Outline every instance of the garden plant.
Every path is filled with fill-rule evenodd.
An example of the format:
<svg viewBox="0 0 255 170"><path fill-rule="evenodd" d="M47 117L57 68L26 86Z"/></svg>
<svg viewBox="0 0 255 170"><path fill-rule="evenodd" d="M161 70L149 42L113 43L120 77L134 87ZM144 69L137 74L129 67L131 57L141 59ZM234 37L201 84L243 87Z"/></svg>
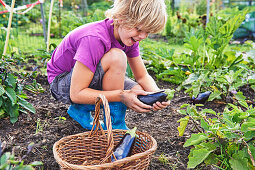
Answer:
<svg viewBox="0 0 255 170"><path fill-rule="evenodd" d="M147 132L156 139L158 146L148 169L198 169L255 170L255 71L255 42L250 33L248 38L237 39L240 29L245 27L244 21L253 16L254 8L254 3L250 6L233 5L222 9L222 2L217 0L211 6L210 17L206 12L206 0L197 0L193 5L181 4L172 8L172 0L166 0L168 15L166 26L162 33L155 35L149 35L148 39L140 42L141 55L147 69L157 81L160 88L170 93L171 105L162 111L138 114L131 109L127 110L126 122L129 127L137 127L137 130ZM23 15L14 14L10 38L6 55L2 55L6 36L9 13L0 13L0 108L0 169L59 169L58 165L54 158L52 151L53 144L62 137L79 133L86 131L67 114L68 105L59 103L52 98L47 79L46 65L50 58L52 53L63 37L75 28L81 25L104 19L104 12L111 7L113 1L99 0L87 0L88 8L85 15L81 0L64 0L61 8L59 2L55 2L52 17L50 50L46 52L44 41L40 6L36 6L29 12ZM50 2L46 1L43 5L47 21L49 13ZM166 94L161 93L149 94L165 100ZM134 78L129 66L126 73L130 78ZM138 98L146 103L150 99L139 96ZM200 96L206 95L201 105ZM21 1L16 3L16 7L22 5ZM0 11L4 10L4 6L0 6ZM208 16L209 22L205 23Z"/></svg>

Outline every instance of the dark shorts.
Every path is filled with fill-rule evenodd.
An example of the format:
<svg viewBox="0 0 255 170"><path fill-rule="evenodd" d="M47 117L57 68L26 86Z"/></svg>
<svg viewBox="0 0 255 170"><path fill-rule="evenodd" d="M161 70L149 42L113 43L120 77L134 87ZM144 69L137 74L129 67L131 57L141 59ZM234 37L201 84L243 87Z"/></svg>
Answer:
<svg viewBox="0 0 255 170"><path fill-rule="evenodd" d="M50 90L53 97L57 100L64 103L68 104L72 104L72 102L70 99L70 87L72 72L73 70L69 71L71 72L65 72L55 77L55 78L51 84L50 85ZM98 63L100 64L98 64L93 78L89 86L89 88L95 89L98 90L102 90L102 82L104 74L105 74L101 64L101 62ZM134 81L127 77L126 76L124 83L124 90L129 90L134 87L134 86L138 84Z"/></svg>

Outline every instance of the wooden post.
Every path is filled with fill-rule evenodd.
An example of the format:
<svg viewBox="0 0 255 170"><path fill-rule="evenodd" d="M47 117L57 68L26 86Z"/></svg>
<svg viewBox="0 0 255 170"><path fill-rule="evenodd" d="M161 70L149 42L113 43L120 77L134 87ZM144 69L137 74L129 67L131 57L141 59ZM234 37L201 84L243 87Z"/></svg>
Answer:
<svg viewBox="0 0 255 170"><path fill-rule="evenodd" d="M209 21L210 13L210 0L207 0L207 12L206 21L206 25Z"/></svg>
<svg viewBox="0 0 255 170"><path fill-rule="evenodd" d="M62 38L62 30L61 26L62 28L61 23L61 10L62 8L60 2L58 3L59 5L59 16L58 20L59 24L59 37Z"/></svg>
<svg viewBox="0 0 255 170"><path fill-rule="evenodd" d="M4 48L3 55L6 55L6 53L8 45L9 38L11 26L12 23L13 11L15 3L15 0L12 0L11 9L9 16L8 26L7 31L5 44Z"/></svg>
<svg viewBox="0 0 255 170"><path fill-rule="evenodd" d="M47 40L46 29L45 20L43 7L43 3L40 3L41 15L42 18L43 32L45 42L45 46L47 44Z"/></svg>
<svg viewBox="0 0 255 170"><path fill-rule="evenodd" d="M53 8L54 2L54 0L51 0L51 4L49 13L48 26L48 30L47 43L47 47L46 51L49 52L49 46L50 36L50 32L51 20Z"/></svg>
<svg viewBox="0 0 255 170"><path fill-rule="evenodd" d="M172 16L176 15L175 14L175 0L172 0L171 5L172 12Z"/></svg>
<svg viewBox="0 0 255 170"><path fill-rule="evenodd" d="M87 16L88 11L88 7L87 0L83 0L82 3L83 1L83 16Z"/></svg>

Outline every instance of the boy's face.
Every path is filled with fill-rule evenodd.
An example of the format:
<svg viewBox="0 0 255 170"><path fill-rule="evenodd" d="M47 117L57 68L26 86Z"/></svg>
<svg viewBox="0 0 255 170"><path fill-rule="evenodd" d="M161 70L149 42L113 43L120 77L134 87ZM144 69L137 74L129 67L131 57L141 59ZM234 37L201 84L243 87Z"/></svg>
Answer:
<svg viewBox="0 0 255 170"><path fill-rule="evenodd" d="M140 29L142 27L138 27L131 29L129 29L121 25L115 29L117 30L115 31L114 32L115 38L120 42L121 42L127 46L131 46L137 42L138 41L140 41L146 38L147 38L148 34L147 32L143 31Z"/></svg>

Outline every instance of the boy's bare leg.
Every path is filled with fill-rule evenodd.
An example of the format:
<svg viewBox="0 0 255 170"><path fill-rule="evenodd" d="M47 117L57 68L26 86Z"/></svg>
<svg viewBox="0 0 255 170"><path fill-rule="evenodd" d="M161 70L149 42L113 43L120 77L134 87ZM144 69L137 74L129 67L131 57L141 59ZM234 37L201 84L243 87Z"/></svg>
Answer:
<svg viewBox="0 0 255 170"><path fill-rule="evenodd" d="M107 91L120 89L124 89L124 82L127 65L127 57L125 53L122 50L115 48L112 49L106 53L101 60L101 62L103 69L105 73L102 84L103 88L103 90Z"/></svg>

